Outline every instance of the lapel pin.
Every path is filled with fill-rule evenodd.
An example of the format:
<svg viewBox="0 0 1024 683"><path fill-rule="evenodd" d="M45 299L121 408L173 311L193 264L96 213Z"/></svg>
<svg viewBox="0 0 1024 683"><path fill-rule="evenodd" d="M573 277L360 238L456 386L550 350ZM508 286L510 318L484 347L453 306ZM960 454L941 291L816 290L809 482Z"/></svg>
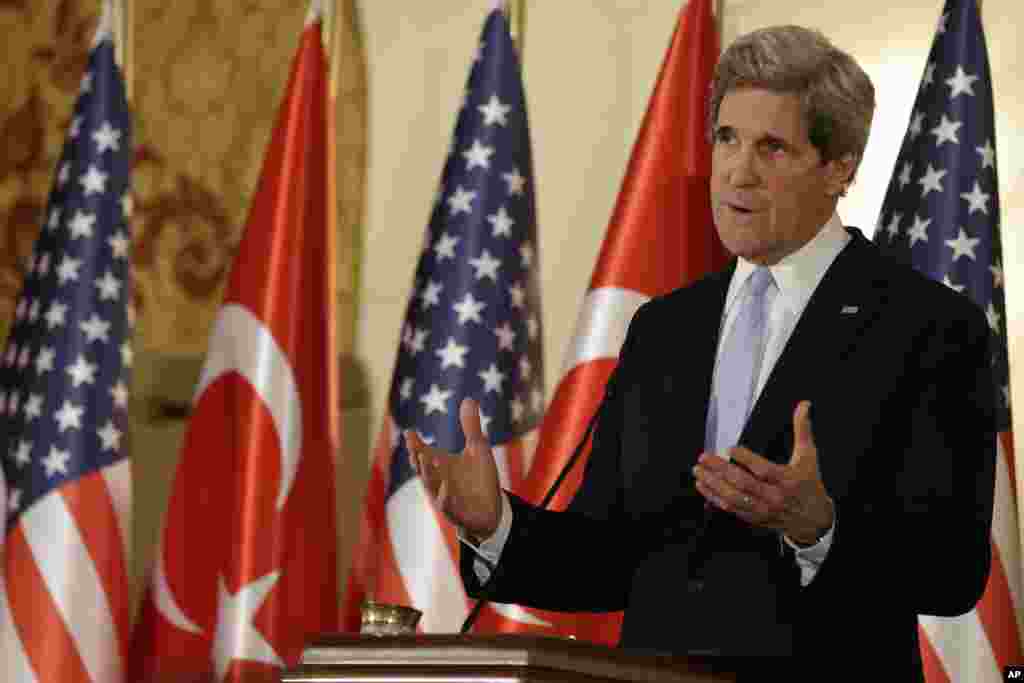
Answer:
<svg viewBox="0 0 1024 683"><path fill-rule="evenodd" d="M841 314L856 314L859 310L859 306L848 305L841 308Z"/></svg>

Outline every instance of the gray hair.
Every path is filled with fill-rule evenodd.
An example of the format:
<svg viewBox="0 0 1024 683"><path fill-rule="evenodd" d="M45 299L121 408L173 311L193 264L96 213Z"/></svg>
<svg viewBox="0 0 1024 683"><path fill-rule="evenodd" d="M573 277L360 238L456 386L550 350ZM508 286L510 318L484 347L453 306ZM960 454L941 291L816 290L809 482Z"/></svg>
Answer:
<svg viewBox="0 0 1024 683"><path fill-rule="evenodd" d="M730 91L746 87L754 87L800 96L811 143L819 152L824 163L851 155L854 160L854 174L862 158L870 130L875 104L874 88L868 76L850 55L836 47L819 31L791 25L765 28L740 36L721 56L713 79L708 121L709 133L714 132L722 99Z"/></svg>

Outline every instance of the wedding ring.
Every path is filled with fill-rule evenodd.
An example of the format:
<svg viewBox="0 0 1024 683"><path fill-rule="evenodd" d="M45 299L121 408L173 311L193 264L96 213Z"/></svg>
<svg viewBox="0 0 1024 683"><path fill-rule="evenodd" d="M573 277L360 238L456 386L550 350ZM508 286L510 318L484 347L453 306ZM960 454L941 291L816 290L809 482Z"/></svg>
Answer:
<svg viewBox="0 0 1024 683"><path fill-rule="evenodd" d="M748 495L744 495L742 500L743 500L744 507L749 508L751 507L752 503L752 498Z"/></svg>

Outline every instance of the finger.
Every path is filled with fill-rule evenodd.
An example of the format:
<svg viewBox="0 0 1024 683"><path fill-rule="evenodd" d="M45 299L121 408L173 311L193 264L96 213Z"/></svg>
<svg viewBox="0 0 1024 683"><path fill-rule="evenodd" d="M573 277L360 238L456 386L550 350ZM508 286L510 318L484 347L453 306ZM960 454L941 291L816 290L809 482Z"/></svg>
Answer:
<svg viewBox="0 0 1024 683"><path fill-rule="evenodd" d="M440 467L438 461L422 454L417 454L418 469L420 477L431 498L436 498L439 490L444 481L444 477Z"/></svg>
<svg viewBox="0 0 1024 683"><path fill-rule="evenodd" d="M729 462L738 467L745 470L758 480L770 483L777 483L784 476L786 468L776 463L770 461L742 446L728 449Z"/></svg>
<svg viewBox="0 0 1024 683"><path fill-rule="evenodd" d="M703 487L715 498L729 507L740 507L740 503L745 502L745 498L752 498L751 494L741 490L719 472L714 472L698 464L694 469L697 484Z"/></svg>
<svg viewBox="0 0 1024 683"><path fill-rule="evenodd" d="M460 408L460 422L466 442L466 446L467 450L474 449L478 449L482 446L486 450L489 446L487 439L482 430L479 404L473 399L467 398L462 401Z"/></svg>
<svg viewBox="0 0 1024 683"><path fill-rule="evenodd" d="M805 400L799 402L794 410L793 419L794 446L790 464L796 464L806 457L816 455L816 449L813 437L810 416L811 403Z"/></svg>
<svg viewBox="0 0 1024 683"><path fill-rule="evenodd" d="M416 474L421 475L419 463L419 455L424 444L414 430L404 430L403 435L410 464Z"/></svg>

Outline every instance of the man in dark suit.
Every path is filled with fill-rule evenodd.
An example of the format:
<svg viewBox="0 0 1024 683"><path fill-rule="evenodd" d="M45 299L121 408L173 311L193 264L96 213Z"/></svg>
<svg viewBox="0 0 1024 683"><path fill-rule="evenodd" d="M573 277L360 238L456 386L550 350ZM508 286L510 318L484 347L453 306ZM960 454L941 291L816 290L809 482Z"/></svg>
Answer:
<svg viewBox="0 0 1024 683"><path fill-rule="evenodd" d="M462 552L463 578L473 596L498 565L490 598L555 610L626 610L621 645L680 653L793 656L783 664L798 673L869 665L888 680L921 680L917 614L954 615L969 611L980 597L988 576L995 458L994 395L986 320L970 300L883 256L856 229L844 229L834 211L861 161L874 107L873 87L858 64L815 31L780 26L743 36L724 53L716 73L709 120L713 144L712 206L721 242L738 257L726 270L643 305L634 316L603 402L583 483L567 512L544 511L500 490L494 461L471 400L459 409L467 447L458 458L430 448L413 433L405 434L412 461L430 494L476 552Z"/></svg>

